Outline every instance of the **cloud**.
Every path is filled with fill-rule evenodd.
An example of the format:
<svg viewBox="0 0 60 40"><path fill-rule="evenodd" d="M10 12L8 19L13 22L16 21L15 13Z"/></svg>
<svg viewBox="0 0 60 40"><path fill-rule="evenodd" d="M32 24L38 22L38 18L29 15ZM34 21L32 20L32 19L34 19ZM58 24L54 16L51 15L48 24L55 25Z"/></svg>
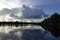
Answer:
<svg viewBox="0 0 60 40"><path fill-rule="evenodd" d="M30 6L23 5L23 8L22 13L23 17L28 18L42 18L43 15L43 17L47 15L42 11L44 10L39 9L35 9L28 7Z"/></svg>
<svg viewBox="0 0 60 40"><path fill-rule="evenodd" d="M9 8L9 9L13 8L22 7L22 6L24 2L21 1L23 0L0 0L0 10L4 8Z"/></svg>
<svg viewBox="0 0 60 40"><path fill-rule="evenodd" d="M41 18L49 16L43 12L43 10L31 8L31 7L24 5L23 6L21 9L20 11L19 9L20 13L18 13L22 16L18 17L20 16L14 14L14 12L11 16L10 14L11 17L20 19L21 18ZM16 12L15 11L15 13L16 13Z"/></svg>
<svg viewBox="0 0 60 40"><path fill-rule="evenodd" d="M7 14L11 13L11 10L7 8L2 9L4 10L0 10L0 16L5 15L9 15Z"/></svg>
<svg viewBox="0 0 60 40"><path fill-rule="evenodd" d="M1 10L0 11L0 16L3 16L9 18L7 16L11 17L15 19L26 18L41 18L49 16L42 11L44 10L32 8L26 5L23 5L22 8L13 8L11 9L5 8Z"/></svg>
<svg viewBox="0 0 60 40"><path fill-rule="evenodd" d="M22 17L25 18L38 18L47 17L47 14L44 13L43 10L39 9L31 8L29 6L23 5L22 9L23 7L22 12Z"/></svg>
<svg viewBox="0 0 60 40"><path fill-rule="evenodd" d="M0 10L3 8L13 8L22 7L23 4L25 4L29 6L41 5L45 5L49 4L47 5L52 4L56 4L60 3L60 0L0 0Z"/></svg>

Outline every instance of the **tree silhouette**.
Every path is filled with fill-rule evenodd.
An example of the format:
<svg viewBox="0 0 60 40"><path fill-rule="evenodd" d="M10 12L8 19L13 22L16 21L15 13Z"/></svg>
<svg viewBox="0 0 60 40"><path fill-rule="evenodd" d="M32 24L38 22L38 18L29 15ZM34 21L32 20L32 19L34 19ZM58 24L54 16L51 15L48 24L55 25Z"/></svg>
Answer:
<svg viewBox="0 0 60 40"><path fill-rule="evenodd" d="M46 19L39 24L46 30L50 31L55 37L59 37L60 35L60 14L56 13L54 13L51 17Z"/></svg>

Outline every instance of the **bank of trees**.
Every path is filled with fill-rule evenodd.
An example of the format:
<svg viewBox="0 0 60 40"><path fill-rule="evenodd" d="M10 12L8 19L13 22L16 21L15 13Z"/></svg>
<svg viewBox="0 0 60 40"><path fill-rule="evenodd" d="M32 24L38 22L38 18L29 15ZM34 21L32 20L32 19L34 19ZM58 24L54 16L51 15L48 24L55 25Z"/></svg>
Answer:
<svg viewBox="0 0 60 40"><path fill-rule="evenodd" d="M46 30L50 31L55 37L59 37L60 35L60 14L56 13L54 13L51 17L44 20L40 23L40 27L41 26Z"/></svg>

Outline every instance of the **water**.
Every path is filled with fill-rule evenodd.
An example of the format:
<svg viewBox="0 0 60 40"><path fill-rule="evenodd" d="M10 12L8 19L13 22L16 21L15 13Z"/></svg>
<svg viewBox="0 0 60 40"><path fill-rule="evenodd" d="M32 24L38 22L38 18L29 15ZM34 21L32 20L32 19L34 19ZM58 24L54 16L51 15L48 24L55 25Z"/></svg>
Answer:
<svg viewBox="0 0 60 40"><path fill-rule="evenodd" d="M41 26L35 25L29 25L27 26L24 25L16 27L14 26L1 26L0 29L0 40L58 40L56 39L60 40L60 37L59 39L54 37L50 32L44 30Z"/></svg>
<svg viewBox="0 0 60 40"><path fill-rule="evenodd" d="M17 26L19 27L13 26L0 26L0 32L7 32L11 30L18 29L40 29L44 30L41 26L35 25L30 25L26 26L22 25L23 26Z"/></svg>

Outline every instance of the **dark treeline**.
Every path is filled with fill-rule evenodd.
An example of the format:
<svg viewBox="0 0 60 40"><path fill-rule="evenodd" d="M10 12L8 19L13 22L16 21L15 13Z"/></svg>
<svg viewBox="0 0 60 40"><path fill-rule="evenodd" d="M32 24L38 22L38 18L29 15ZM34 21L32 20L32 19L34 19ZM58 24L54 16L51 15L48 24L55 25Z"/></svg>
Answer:
<svg viewBox="0 0 60 40"><path fill-rule="evenodd" d="M11 22L0 22L0 26L7 26L5 25L10 26L14 26L18 27L19 26L24 26L22 25L27 26L30 24L34 24L32 25L37 24L35 25L39 24L39 23L27 22L18 22L20 21L13 22L9 21Z"/></svg>
<svg viewBox="0 0 60 40"><path fill-rule="evenodd" d="M42 21L39 25L41 26L46 30L47 30L52 33L55 37L59 37L60 35L60 14L56 13L55 13L51 16L49 17L51 18L48 18Z"/></svg>

